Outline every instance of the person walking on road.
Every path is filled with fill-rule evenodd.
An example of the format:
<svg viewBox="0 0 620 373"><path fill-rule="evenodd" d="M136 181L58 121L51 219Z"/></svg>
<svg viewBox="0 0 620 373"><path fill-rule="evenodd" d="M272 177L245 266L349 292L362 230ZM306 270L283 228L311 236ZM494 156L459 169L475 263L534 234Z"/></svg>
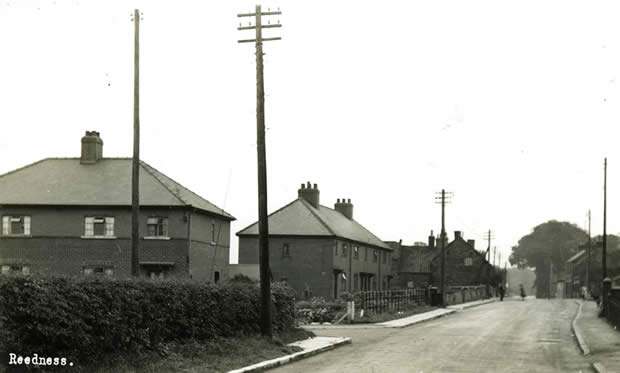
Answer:
<svg viewBox="0 0 620 373"><path fill-rule="evenodd" d="M520 294L522 301L524 301L526 296L524 288L522 284L520 284Z"/></svg>
<svg viewBox="0 0 620 373"><path fill-rule="evenodd" d="M505 290L503 286L503 285L500 284L498 289L500 300L500 301L504 301L503 300L505 294Z"/></svg>

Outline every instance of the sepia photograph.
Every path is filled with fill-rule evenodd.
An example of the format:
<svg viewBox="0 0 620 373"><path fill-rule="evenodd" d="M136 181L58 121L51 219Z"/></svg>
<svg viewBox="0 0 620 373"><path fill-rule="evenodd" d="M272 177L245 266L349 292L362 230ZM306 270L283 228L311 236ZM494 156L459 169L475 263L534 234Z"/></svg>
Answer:
<svg viewBox="0 0 620 373"><path fill-rule="evenodd" d="M0 0L0 372L303 372L402 373L460 372L620 373L620 198L620 54L620 3L610 0L267 1L179 0Z"/></svg>

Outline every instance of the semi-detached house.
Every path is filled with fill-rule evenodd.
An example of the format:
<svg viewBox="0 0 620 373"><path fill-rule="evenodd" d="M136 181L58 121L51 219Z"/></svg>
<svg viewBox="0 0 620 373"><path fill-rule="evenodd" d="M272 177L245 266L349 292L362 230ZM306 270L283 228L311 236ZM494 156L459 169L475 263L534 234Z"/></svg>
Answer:
<svg viewBox="0 0 620 373"><path fill-rule="evenodd" d="M391 277L391 248L353 218L353 205L350 199L338 199L333 209L320 204L320 192L316 184L312 186L309 182L298 189L298 198L268 216L270 254L269 258L272 277L275 281L281 280L286 281L295 289L299 297L310 294L329 298L338 296L344 292L354 292L362 290L388 290ZM259 256L258 245L258 223L255 223L237 233L239 240L239 264L257 264Z"/></svg>
<svg viewBox="0 0 620 373"><path fill-rule="evenodd" d="M126 277L131 275L131 158L103 158L103 140L96 131L87 131L81 142L81 158L48 158L0 176L0 212L2 228L0 238L0 268L3 273L11 272ZM139 264L142 275L152 277L183 277L216 282L226 276L230 242L230 222L236 218L173 180L144 162L140 162L140 214L139 218L140 240Z"/></svg>

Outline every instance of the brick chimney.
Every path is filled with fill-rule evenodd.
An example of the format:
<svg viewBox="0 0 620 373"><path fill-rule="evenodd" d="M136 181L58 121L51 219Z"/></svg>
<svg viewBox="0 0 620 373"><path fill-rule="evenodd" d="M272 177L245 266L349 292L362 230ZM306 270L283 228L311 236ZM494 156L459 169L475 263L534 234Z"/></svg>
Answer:
<svg viewBox="0 0 620 373"><path fill-rule="evenodd" d="M462 239L462 232L460 231L454 231L454 240L461 239Z"/></svg>
<svg viewBox="0 0 620 373"><path fill-rule="evenodd" d="M311 186L310 182L307 182L307 185L301 183L301 187L298 191L298 197L303 199L310 203L313 207L318 208L320 200L320 193L317 184L314 184L314 187Z"/></svg>
<svg viewBox="0 0 620 373"><path fill-rule="evenodd" d="M468 239L467 242L471 247L475 249L475 240L473 239Z"/></svg>
<svg viewBox="0 0 620 373"><path fill-rule="evenodd" d="M350 199L346 200L343 197L342 199L338 199L334 206L334 209L342 214L346 217L351 220L353 220L353 204L352 204Z"/></svg>
<svg viewBox="0 0 620 373"><path fill-rule="evenodd" d="M80 163L85 164L93 164L102 159L102 155L103 141L99 136L99 132L95 131L86 131L85 136L81 140L81 158Z"/></svg>
<svg viewBox="0 0 620 373"><path fill-rule="evenodd" d="M428 238L428 247L430 248L434 248L435 246L435 237L432 230Z"/></svg>

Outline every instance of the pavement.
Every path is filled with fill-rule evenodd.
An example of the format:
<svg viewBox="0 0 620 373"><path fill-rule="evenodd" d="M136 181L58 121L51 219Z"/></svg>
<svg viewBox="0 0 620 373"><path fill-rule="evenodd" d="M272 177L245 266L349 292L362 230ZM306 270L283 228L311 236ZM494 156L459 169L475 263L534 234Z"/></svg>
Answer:
<svg viewBox="0 0 620 373"><path fill-rule="evenodd" d="M322 352L328 351L341 345L351 343L351 338L339 337L322 337L318 336L289 344L289 346L296 346L302 348L302 351L292 354L258 363L238 369L229 371L228 373L244 373L261 371L293 362L297 360L318 354Z"/></svg>
<svg viewBox="0 0 620 373"><path fill-rule="evenodd" d="M613 373L620 373L620 331L616 330L603 318L598 318L598 309L597 304L593 301L579 301L575 302L580 306L580 311L575 319L573 328L580 347L583 352L591 362L594 370L600 373L606 372Z"/></svg>
<svg viewBox="0 0 620 373"><path fill-rule="evenodd" d="M388 328L401 328L410 326L431 320L454 313L457 311L490 303L495 301L495 299L486 299L484 300L468 302L463 304L454 305L443 308L436 309L431 311L410 316L403 318L380 323L354 324L313 324L301 326L305 329L315 331L319 330L334 329L365 329Z"/></svg>

